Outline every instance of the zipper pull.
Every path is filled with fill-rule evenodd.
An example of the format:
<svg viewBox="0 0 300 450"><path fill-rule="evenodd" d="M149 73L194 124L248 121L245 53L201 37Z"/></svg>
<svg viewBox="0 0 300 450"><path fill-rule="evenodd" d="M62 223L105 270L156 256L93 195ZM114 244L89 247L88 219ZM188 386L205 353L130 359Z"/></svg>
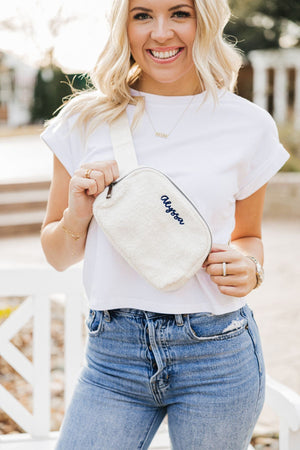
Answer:
<svg viewBox="0 0 300 450"><path fill-rule="evenodd" d="M112 191L114 183L111 183L109 186L108 191L106 197L106 199L108 199L112 197Z"/></svg>

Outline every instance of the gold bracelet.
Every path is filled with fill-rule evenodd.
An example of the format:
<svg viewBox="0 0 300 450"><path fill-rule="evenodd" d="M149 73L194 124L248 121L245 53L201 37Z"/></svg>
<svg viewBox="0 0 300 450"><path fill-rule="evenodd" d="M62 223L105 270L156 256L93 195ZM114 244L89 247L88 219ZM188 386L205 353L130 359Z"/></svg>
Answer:
<svg viewBox="0 0 300 450"><path fill-rule="evenodd" d="M62 224L62 228L65 233L69 235L75 240L77 241L79 238L80 240L81 234L75 233L72 231L68 229L63 225Z"/></svg>

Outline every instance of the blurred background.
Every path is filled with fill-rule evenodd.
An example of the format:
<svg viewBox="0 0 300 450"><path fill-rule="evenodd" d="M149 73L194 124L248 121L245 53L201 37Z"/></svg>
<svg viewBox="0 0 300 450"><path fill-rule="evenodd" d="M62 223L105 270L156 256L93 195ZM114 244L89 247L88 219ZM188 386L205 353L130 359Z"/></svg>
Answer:
<svg viewBox="0 0 300 450"><path fill-rule="evenodd" d="M111 0L0 0L0 264L0 325L25 299L1 296L1 266L24 264L46 264L39 244L39 230L45 213L52 168L52 156L39 138L45 120L51 118L66 96L71 94L70 82L76 89L86 89L88 81L88 71L93 67L106 39L108 31L106 16ZM281 141L292 157L268 186L263 227L266 252L266 283L249 299L260 325L268 373L300 394L300 308L299 304L300 280L299 262L295 258L300 252L299 236L300 225L300 0L229 0L233 15L225 30L227 39L243 51L244 64L240 72L237 93L267 109L277 122ZM63 361L63 325L61 317L61 305L57 304L52 311L52 408L51 430L58 430L63 414ZM14 368L0 356L0 375L3 386L15 395L25 407L31 408L30 389ZM278 422L269 410L262 414L257 430L256 448L278 448ZM31 359L32 327L29 322L11 341ZM5 412L0 410L0 435L23 431Z"/></svg>

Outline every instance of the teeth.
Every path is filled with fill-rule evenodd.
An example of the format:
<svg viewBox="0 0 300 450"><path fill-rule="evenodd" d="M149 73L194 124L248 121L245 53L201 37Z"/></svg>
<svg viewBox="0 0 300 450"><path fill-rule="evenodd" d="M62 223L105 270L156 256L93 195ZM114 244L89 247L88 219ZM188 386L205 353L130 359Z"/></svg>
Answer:
<svg viewBox="0 0 300 450"><path fill-rule="evenodd" d="M160 59L165 59L170 58L174 56L179 53L180 49L178 49L176 50L164 52L159 52L152 50L151 51L152 55L157 58Z"/></svg>

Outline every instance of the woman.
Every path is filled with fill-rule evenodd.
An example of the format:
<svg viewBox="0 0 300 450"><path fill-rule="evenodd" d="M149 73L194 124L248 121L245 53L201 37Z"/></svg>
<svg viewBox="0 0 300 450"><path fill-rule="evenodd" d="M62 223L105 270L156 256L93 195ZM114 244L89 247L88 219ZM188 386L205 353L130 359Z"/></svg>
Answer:
<svg viewBox="0 0 300 450"><path fill-rule="evenodd" d="M57 449L147 449L164 416L168 414L170 438L174 449L246 450L264 399L264 365L258 331L245 297L263 281L263 247L261 239L261 223L266 184L289 157L279 142L275 123L268 113L233 92L241 62L240 54L221 37L230 15L226 0L115 0L112 9L110 38L92 74L95 91L78 95L68 103L41 136L54 153L54 170L47 212L42 229L42 245L49 263L61 271L84 258L84 281L90 309L87 324L89 335L86 351L86 363L81 373L61 430ZM139 163L159 169L172 178L196 204L212 230L213 247L202 269L179 290L167 293L158 291L140 277L111 246L92 216L92 206L95 199L120 174L113 156L108 124L125 109L132 124L134 142Z"/></svg>

